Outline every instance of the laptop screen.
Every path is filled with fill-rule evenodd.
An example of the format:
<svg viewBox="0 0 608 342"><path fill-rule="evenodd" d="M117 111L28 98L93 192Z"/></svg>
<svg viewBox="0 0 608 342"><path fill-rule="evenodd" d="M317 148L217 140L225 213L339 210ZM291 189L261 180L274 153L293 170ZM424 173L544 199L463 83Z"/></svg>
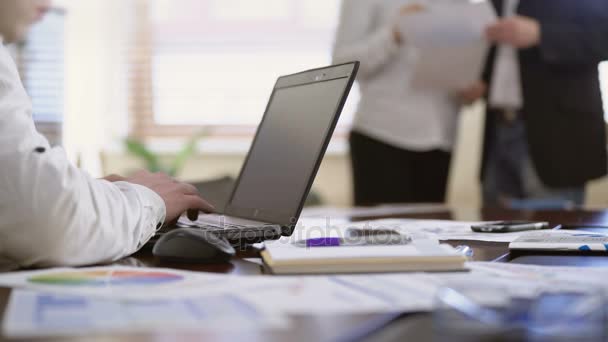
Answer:
<svg viewBox="0 0 608 342"><path fill-rule="evenodd" d="M227 209L227 213L256 220L285 225L295 222L313 179L346 97L352 83L353 65L338 70L320 69L309 74L298 74L281 78L276 85L240 176Z"/></svg>

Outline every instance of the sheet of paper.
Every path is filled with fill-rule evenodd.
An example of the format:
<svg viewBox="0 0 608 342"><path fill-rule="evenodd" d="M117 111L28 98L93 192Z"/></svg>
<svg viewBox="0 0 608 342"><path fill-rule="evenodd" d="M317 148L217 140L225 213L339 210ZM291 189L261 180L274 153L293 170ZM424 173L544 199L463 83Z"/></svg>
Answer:
<svg viewBox="0 0 608 342"><path fill-rule="evenodd" d="M537 250L560 251L568 250L571 251L591 251L608 252L608 236L603 234L591 233L572 230L556 230L537 232L523 236L514 241L509 244L509 249Z"/></svg>
<svg viewBox="0 0 608 342"><path fill-rule="evenodd" d="M120 306L123 311L125 303L137 309L136 303L166 305L167 301L181 303L199 298L233 296L252 305L261 312L272 314L287 314L291 313L308 314L389 312L402 311L407 312L429 310L436 287L430 286L429 275L417 273L389 274L356 276L251 276L211 275L219 283L190 278L190 287L175 281L172 285L166 284L162 287L143 284L97 286L92 284L70 285L65 283L65 279L76 279L88 269L49 269L51 270L21 272L0 276L0 284L15 286L62 298L66 296L82 297L87 299L87 303L96 298L113 304L113 308ZM47 278L54 277L58 279L56 284L37 285L31 281L40 277ZM97 308L97 302L93 302L90 315L95 315ZM209 274L201 273L203 280ZM71 274L65 270L71 270L78 273ZM13 330L26 330L27 326ZM70 326L70 330L78 328ZM23 320L24 324L31 321ZM10 313L15 317L16 313Z"/></svg>
<svg viewBox="0 0 608 342"><path fill-rule="evenodd" d="M408 312L429 310L433 302L434 293L441 283L436 276L418 273L330 276L240 276L177 271L160 269L149 269L155 273L181 276L184 278L161 284L131 280L122 283L105 275L104 282L96 282L97 275L109 270L116 271L115 266L77 269L53 269L11 273L0 275L0 285L29 289L48 294L52 293L58 296L82 296L90 299L95 298L112 302L143 303L188 300L195 298L229 295L235 296L252 305L259 311L270 314L283 314L296 313L303 314L393 312ZM135 278L140 273L132 273Z"/></svg>
<svg viewBox="0 0 608 342"><path fill-rule="evenodd" d="M246 313L253 310L257 318L269 326L280 326L274 319L291 314L337 314L415 312L432 310L437 304L437 291L446 287L465 289L481 289L485 291L469 291L479 303L498 305L512 297L532 298L547 289L567 291L583 287L601 288L608 292L608 269L594 268L548 267L476 262L466 264L471 272L433 273L408 273L316 276L244 276L216 275L221 286L192 279L193 286L185 288L176 283L152 291L145 285L116 288L113 293L91 287L84 292L77 287L62 286L58 288L47 285L52 291L15 291L5 318L5 331L21 336L37 331L42 335L98 331L122 331L121 329L153 329L155 320L160 316L165 323L178 329L189 329L212 324L220 328L226 325L225 317L247 318ZM194 313L187 310L193 306L208 313L205 317L191 317ZM37 271L41 275L55 274L55 270ZM31 288L32 284L26 281L25 286ZM32 279L31 271L26 279ZM207 321L209 315L215 318ZM200 273L205 279L207 274Z"/></svg>
<svg viewBox="0 0 608 342"><path fill-rule="evenodd" d="M400 22L401 31L407 43L414 48L416 62L414 75L411 81L413 87L429 89L438 89L459 91L473 84L480 79L489 45L486 40L484 33L487 26L496 21L497 16L490 1L439 1L426 3L423 11L403 16Z"/></svg>
<svg viewBox="0 0 608 342"><path fill-rule="evenodd" d="M79 295L55 294L25 290L14 290L11 296L3 322L3 335L9 337L61 336L88 335L98 333L106 334L145 331L150 332L161 328L163 332L172 331L202 331L267 329L288 328L288 320L283 316L265 314L251 304L231 294L183 299L166 298L161 300L137 301L111 300Z"/></svg>
<svg viewBox="0 0 608 342"><path fill-rule="evenodd" d="M300 277L289 286L285 287L280 285L260 288L255 292L242 293L241 297L271 313L308 314L324 315L337 314L372 313L412 312L427 311L432 309L434 295L437 288L426 274L412 273L407 273L396 275L358 275L336 276L312 276Z"/></svg>
<svg viewBox="0 0 608 342"><path fill-rule="evenodd" d="M311 218L305 217L300 219L291 236L283 237L275 241L267 241L264 243L270 243L291 244L305 239L325 237L338 237L342 238L346 236L347 231L352 228L383 229L395 229L399 231L404 222L413 222L418 220L401 220L387 219L352 222L344 220L336 220L329 218ZM423 231L417 232L413 231L408 234L415 239L436 239L435 235L427 233ZM440 221L443 222L450 222L448 221Z"/></svg>
<svg viewBox="0 0 608 342"><path fill-rule="evenodd" d="M300 219L291 237L283 237L275 242L268 242L273 243L292 244L296 241L312 238L323 237L344 237L347 229L352 228L393 229L409 235L418 240L431 240L433 239L445 241L450 240L462 240L496 242L511 242L521 236L532 233L532 231L509 233L478 233L471 230L471 226L482 222L476 222L441 220L407 219L386 219L352 222L345 222L341 220L326 219L320 218L305 218Z"/></svg>
<svg viewBox="0 0 608 342"><path fill-rule="evenodd" d="M540 289L549 287L551 283L544 279L524 278L501 276L481 270L474 270L470 272L422 273L407 273L304 277L288 287L280 286L271 286L260 288L254 293L243 293L241 297L270 313L311 314L368 313L425 312L435 309L438 303L437 298L440 289L448 287L456 289L479 289L468 293L478 303L488 305L498 305L507 304L511 297L526 298L534 298Z"/></svg>
<svg viewBox="0 0 608 342"><path fill-rule="evenodd" d="M55 268L42 270L13 272L9 273L0 273L0 286L32 289L62 293L103 296L109 298L161 298L164 293L172 293L183 294L196 293L201 287L210 291L222 289L226 287L225 275L209 273L183 271L171 269L155 268L144 268L120 266L103 266L101 267L73 268Z"/></svg>
<svg viewBox="0 0 608 342"><path fill-rule="evenodd" d="M550 288L557 289L561 287L573 288L585 288L594 287L602 289L608 293L608 268L602 267L578 267L529 265L510 263L470 262L466 266L475 272L480 272L490 276L514 279L525 281L527 280L543 282L550 285Z"/></svg>
<svg viewBox="0 0 608 342"><path fill-rule="evenodd" d="M490 242L511 242L521 236L532 233L531 231L508 233L480 233L472 231L471 226L481 222L448 221L450 220L427 220L405 219L386 219L384 220L371 221L367 223L373 226L391 227L405 233L418 234L425 233L434 236L441 241L453 240L485 241Z"/></svg>
<svg viewBox="0 0 608 342"><path fill-rule="evenodd" d="M296 277L245 276L200 272L195 272L158 268L145 268L106 266L104 267L76 268L55 268L43 270L15 272L0 274L0 286L34 290L50 293L93 296L100 298L128 300L146 300L170 298L190 298L205 295L214 295L252 291L272 285L287 288L292 282L296 282L300 279Z"/></svg>
<svg viewBox="0 0 608 342"><path fill-rule="evenodd" d="M422 239L437 239L442 241L453 240L462 240L511 243L518 238L541 233L562 234L581 234L582 231L549 230L506 233L481 233L472 231L471 226L482 223L478 222L443 220L409 219L385 219L351 222L329 218L313 218L303 217L299 222L291 237L283 237L277 241L285 244L309 238L326 237L344 237L346 230L350 228L393 229L410 235L415 238Z"/></svg>

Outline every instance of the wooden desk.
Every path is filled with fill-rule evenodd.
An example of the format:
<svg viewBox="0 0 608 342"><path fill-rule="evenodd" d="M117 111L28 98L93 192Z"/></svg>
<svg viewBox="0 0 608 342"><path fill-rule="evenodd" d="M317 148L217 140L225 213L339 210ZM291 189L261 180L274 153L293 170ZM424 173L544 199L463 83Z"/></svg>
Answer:
<svg viewBox="0 0 608 342"><path fill-rule="evenodd" d="M374 331L379 331L383 334L391 332L394 336L395 324L388 325L398 317L398 313L380 315L376 314L332 316L319 317L313 316L291 316L292 325L288 331L256 331L220 334L211 332L192 334L153 333L148 334L96 336L94 340L140 341L155 340L232 340L239 339L269 341L301 341L356 340ZM483 220L524 220L547 221L553 224L583 224L608 225L608 211L528 211L478 210L461 208L440 213L426 214L414 214L390 216L396 218L448 219L474 221ZM257 258L254 252L243 253L229 264L219 265L188 265L163 263L151 256L150 252L141 252L134 256L121 260L118 264L143 267L168 267L199 271L236 274L244 276L262 274L263 270L259 263L248 258ZM498 243L463 241L450 241L454 245L467 244L473 248L475 261L492 261L505 256L508 252L507 243ZM422 327L428 327L428 319L422 319L426 315L410 315L399 319L399 328L411 327L397 333L420 338L428 336L420 335ZM4 310L11 290L0 288L0 314ZM74 338L69 341L78 341L84 338ZM87 336L87 341L94 338Z"/></svg>

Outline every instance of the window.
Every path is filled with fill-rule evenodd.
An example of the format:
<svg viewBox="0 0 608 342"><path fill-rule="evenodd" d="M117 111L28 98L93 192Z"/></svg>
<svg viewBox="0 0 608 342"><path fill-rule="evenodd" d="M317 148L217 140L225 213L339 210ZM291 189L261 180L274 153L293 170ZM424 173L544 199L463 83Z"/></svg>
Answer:
<svg viewBox="0 0 608 342"><path fill-rule="evenodd" d="M138 136L163 135L182 135L202 126L222 127L232 132L242 130L252 134L251 128L259 123L275 81L278 76L330 64L333 38L338 19L339 0L267 0L260 2L245 0L141 0L137 13L148 13L145 17L139 19L135 29L136 51L132 90L133 131ZM355 90L341 119L341 125L349 125L358 96Z"/></svg>
<svg viewBox="0 0 608 342"><path fill-rule="evenodd" d="M33 117L37 128L49 141L53 145L61 144L64 107L64 15L63 11L57 9L52 11L39 23L32 28L25 41L17 47L17 59L24 87L31 98L33 109Z"/></svg>

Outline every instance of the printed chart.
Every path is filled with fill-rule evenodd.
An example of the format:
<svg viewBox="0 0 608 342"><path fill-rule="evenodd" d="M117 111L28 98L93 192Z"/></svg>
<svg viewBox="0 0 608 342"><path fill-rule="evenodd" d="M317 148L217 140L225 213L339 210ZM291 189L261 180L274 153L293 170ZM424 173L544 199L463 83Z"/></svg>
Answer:
<svg viewBox="0 0 608 342"><path fill-rule="evenodd" d="M125 286L160 285L180 281L185 278L181 275L163 271L129 270L91 270L87 271L73 271L69 272L61 271L49 272L29 277L27 281L32 284L36 284L77 287L78 286Z"/></svg>

